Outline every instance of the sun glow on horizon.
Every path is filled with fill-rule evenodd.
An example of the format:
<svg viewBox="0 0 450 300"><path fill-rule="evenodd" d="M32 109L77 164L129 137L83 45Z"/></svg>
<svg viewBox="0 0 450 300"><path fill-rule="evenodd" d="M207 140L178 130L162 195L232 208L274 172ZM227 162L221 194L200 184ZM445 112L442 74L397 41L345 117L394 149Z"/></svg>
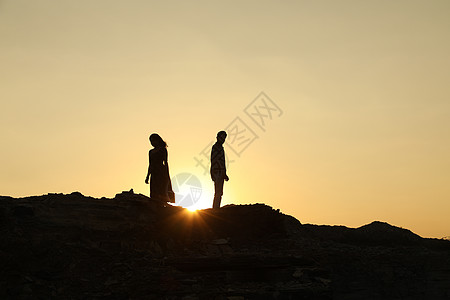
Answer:
<svg viewBox="0 0 450 300"><path fill-rule="evenodd" d="M204 209L211 208L212 206L214 189L214 185L212 181L207 181L208 177L204 176L195 176L194 174L190 174L194 177L197 177L200 182L199 183L200 186L191 186L188 182L180 183L179 181L177 185L173 184L176 195L176 202L178 205L187 209L190 211L195 211L200 209ZM196 200L193 204L192 201L182 201L190 193L190 199L194 199ZM198 199L196 195L200 195ZM175 186L177 188L175 191ZM200 193L201 194L195 194Z"/></svg>
<svg viewBox="0 0 450 300"><path fill-rule="evenodd" d="M177 205L185 208L192 212L199 210L207 209L212 208L214 195L214 184L210 178L206 176L198 176L201 183L201 194L199 199L194 204L190 204L184 205L184 202ZM233 203L230 199L234 199L234 190L229 182L225 182L224 187L224 194L222 197L221 206ZM189 189L184 186L180 188L181 195L176 195L176 201L180 201L178 199L187 193Z"/></svg>

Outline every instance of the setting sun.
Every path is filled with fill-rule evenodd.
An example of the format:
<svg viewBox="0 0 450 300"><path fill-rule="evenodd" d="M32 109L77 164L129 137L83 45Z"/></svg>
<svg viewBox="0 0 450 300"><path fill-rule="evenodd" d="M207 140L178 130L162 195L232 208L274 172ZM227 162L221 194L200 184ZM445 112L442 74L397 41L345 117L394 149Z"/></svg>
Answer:
<svg viewBox="0 0 450 300"><path fill-rule="evenodd" d="M212 202L213 198L214 188L212 181L205 180L207 178L200 177L201 186L199 187L200 193L199 197L194 203L190 203L186 205L182 203L179 205L186 208L191 211L195 211L199 209L204 209L212 207ZM177 194L176 197L181 197L187 193L191 193L191 189L183 186L180 190L181 195Z"/></svg>

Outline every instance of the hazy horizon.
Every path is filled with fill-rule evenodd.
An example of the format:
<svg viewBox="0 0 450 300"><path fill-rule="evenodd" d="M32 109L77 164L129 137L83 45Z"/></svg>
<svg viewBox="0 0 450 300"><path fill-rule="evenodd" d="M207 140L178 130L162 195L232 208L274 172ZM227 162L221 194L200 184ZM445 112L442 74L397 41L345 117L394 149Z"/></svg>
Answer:
<svg viewBox="0 0 450 300"><path fill-rule="evenodd" d="M246 128L245 138L230 134L225 150L230 160L222 204L265 203L306 223L359 227L377 220L408 229L424 237L450 236L450 155L450 17L450 1L280 1L133 1L0 0L0 96L1 106L0 195L17 197L78 191L92 197L113 197L116 193L133 188L136 193L148 194L149 186L144 183L148 163L149 135L156 132L168 143L169 162L171 177L186 173L195 175L201 182L202 196L196 207L203 208L212 206L213 183L197 162L221 129L236 133ZM263 92L270 106L259 107L264 119L251 114L255 98Z"/></svg>

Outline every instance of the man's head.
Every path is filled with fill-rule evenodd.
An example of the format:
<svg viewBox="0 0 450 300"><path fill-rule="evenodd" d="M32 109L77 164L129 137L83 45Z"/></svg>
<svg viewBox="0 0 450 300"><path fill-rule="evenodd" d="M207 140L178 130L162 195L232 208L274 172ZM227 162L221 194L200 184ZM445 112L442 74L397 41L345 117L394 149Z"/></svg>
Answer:
<svg viewBox="0 0 450 300"><path fill-rule="evenodd" d="M216 136L218 143L219 141L222 145L224 143L227 136L227 133L224 131L219 131L217 134L217 138Z"/></svg>

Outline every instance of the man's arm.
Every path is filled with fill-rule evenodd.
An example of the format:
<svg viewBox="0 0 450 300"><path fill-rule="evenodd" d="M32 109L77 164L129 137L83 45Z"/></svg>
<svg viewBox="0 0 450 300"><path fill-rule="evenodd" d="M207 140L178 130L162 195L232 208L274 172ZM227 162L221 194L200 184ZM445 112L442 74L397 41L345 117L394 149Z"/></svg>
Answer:
<svg viewBox="0 0 450 300"><path fill-rule="evenodd" d="M223 164L224 176L224 180L227 181L229 180L229 178L227 174L226 166L225 155L224 149L222 147L222 154Z"/></svg>

